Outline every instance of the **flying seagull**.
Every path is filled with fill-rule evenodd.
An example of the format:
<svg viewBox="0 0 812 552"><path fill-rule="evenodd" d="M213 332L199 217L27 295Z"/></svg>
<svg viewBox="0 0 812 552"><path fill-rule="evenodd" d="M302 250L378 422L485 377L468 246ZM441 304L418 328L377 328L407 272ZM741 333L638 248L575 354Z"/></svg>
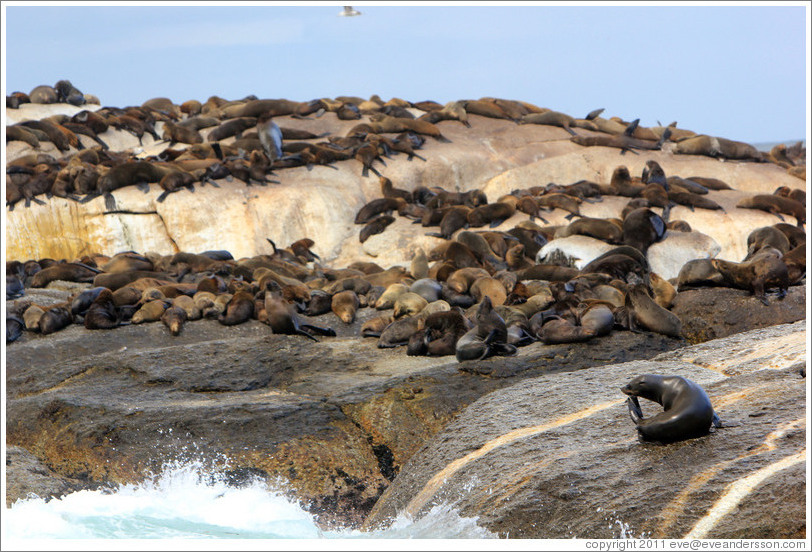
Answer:
<svg viewBox="0 0 812 552"><path fill-rule="evenodd" d="M361 15L361 12L358 11L352 8L352 6L343 6L344 10L337 15L344 17L355 16Z"/></svg>

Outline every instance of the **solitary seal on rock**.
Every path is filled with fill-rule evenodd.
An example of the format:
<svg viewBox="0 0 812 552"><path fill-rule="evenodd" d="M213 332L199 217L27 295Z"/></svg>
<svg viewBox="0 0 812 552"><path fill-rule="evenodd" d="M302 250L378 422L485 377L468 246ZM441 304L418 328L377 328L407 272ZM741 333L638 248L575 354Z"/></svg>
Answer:
<svg viewBox="0 0 812 552"><path fill-rule="evenodd" d="M629 397L627 403L631 418L637 427L639 439L643 441L670 443L706 435L711 431L711 427L721 427L721 423L714 411L709 398L703 389L695 383L681 376L663 376L647 374L634 378L620 390ZM664 412L644 419L637 397L642 397L655 402L663 406Z"/></svg>

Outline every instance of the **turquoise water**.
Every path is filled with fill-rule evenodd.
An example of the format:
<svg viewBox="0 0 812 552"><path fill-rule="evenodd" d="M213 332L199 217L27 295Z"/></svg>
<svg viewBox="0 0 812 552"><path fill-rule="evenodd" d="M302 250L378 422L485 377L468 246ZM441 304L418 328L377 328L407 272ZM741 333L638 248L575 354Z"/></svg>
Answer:
<svg viewBox="0 0 812 552"><path fill-rule="evenodd" d="M270 491L266 484L258 482L241 488L232 487L203 473L199 465L191 463L166 468L159 476L139 485L122 485L114 491L80 491L47 502L37 497L18 501L3 513L4 539L314 539L408 539L412 538L469 539L495 538L496 536L476 524L476 520L462 517L451 507L437 506L417 521L404 517L398 518L385 530L370 532L351 530L328 531L319 529L312 515L278 491Z"/></svg>

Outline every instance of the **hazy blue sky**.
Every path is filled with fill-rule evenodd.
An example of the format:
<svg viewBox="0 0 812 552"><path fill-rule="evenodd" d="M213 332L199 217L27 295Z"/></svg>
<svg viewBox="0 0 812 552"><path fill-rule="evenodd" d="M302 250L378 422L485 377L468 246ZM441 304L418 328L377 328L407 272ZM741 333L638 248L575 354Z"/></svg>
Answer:
<svg viewBox="0 0 812 552"><path fill-rule="evenodd" d="M597 107L607 108L604 115L638 119L646 126L677 121L682 128L754 143L805 138L807 113L807 2L786 6L550 6L413 6L353 4L363 15L339 18L340 5L286 7L267 5L215 7L194 6L18 6L6 3L5 92L25 91L66 78L84 92L98 95L103 105L121 106L139 104L152 97L167 96L177 103L216 95L233 100L253 93L259 97L304 100L341 95L400 97L411 101L469 99L491 96L523 100L581 117Z"/></svg>

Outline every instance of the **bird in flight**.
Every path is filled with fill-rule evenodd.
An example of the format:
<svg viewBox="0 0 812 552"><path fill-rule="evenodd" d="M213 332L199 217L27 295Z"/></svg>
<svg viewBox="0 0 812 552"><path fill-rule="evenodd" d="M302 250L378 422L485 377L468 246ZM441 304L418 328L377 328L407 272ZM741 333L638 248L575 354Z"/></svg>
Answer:
<svg viewBox="0 0 812 552"><path fill-rule="evenodd" d="M361 12L358 11L352 8L352 6L343 6L344 10L337 15L344 17L355 16L361 15Z"/></svg>

